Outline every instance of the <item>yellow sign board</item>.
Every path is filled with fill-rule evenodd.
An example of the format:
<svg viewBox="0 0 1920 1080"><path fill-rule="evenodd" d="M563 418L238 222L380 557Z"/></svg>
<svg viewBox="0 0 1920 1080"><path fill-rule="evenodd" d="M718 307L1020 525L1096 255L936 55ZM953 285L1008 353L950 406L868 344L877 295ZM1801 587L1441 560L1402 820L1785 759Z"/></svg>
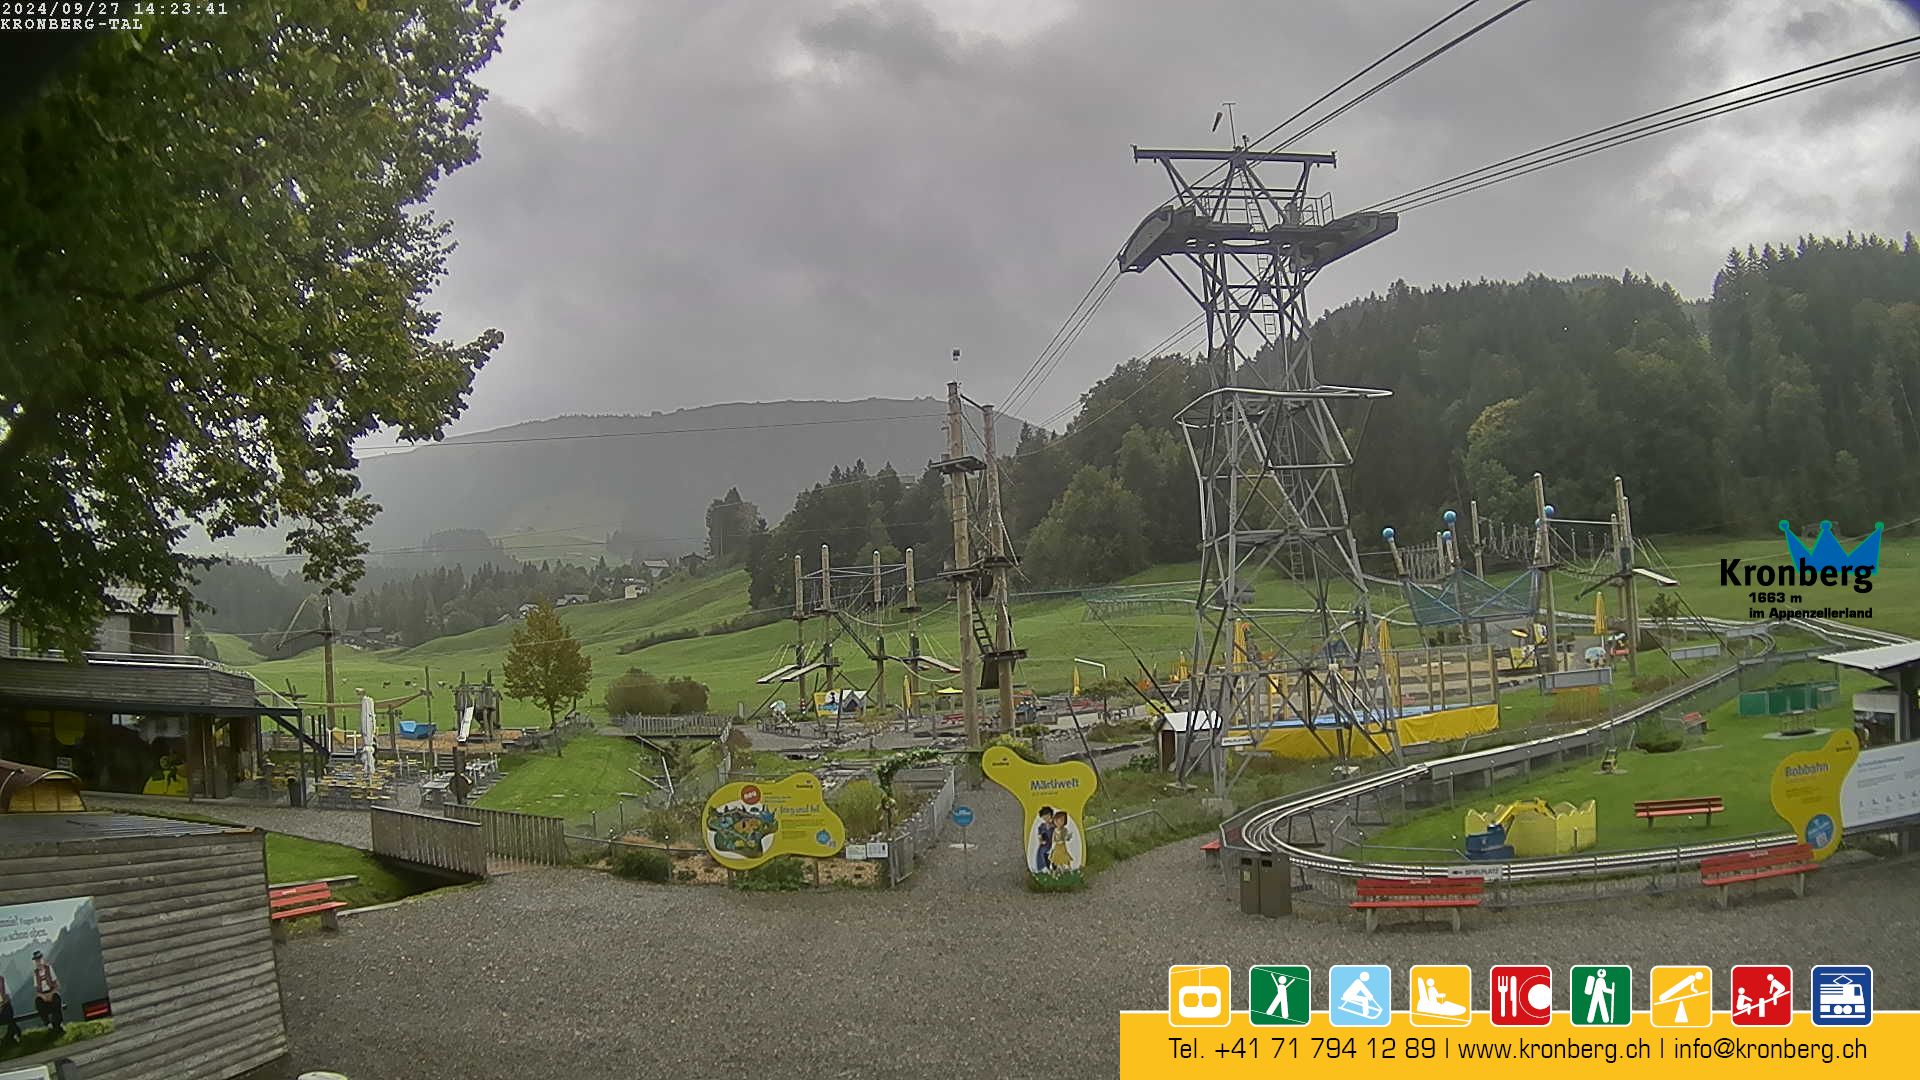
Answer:
<svg viewBox="0 0 1920 1080"><path fill-rule="evenodd" d="M1007 746L990 746L982 754L982 769L987 777L1015 795L1023 809L1024 848L1027 868L1033 874L1063 874L1083 871L1085 863L1084 809L1096 786L1097 776L1086 762L1066 762L1049 765L1028 762Z"/></svg>
<svg viewBox="0 0 1920 1080"><path fill-rule="evenodd" d="M1771 785L1772 808L1791 826L1796 837L1813 849L1814 858L1823 859L1837 849L1842 835L1841 789L1846 776L1860 752L1857 736L1850 730L1833 732L1820 749L1793 753L1786 756L1774 770Z"/></svg>
<svg viewBox="0 0 1920 1080"><path fill-rule="evenodd" d="M772 782L737 782L721 786L708 798L703 815L703 836L707 850L721 865L734 870L748 870L780 855L826 857L841 851L845 845L845 826L836 813L827 806L820 781L814 774L802 772Z"/></svg>

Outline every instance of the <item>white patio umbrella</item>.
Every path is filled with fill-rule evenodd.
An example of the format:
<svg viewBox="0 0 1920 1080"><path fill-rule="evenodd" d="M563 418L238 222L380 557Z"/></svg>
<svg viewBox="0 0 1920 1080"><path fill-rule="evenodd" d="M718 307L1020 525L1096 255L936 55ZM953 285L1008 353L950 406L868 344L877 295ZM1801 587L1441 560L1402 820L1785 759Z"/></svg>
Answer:
<svg viewBox="0 0 1920 1080"><path fill-rule="evenodd" d="M360 715L361 757L371 782L374 760L375 730L375 706L370 696L363 694L360 703Z"/></svg>

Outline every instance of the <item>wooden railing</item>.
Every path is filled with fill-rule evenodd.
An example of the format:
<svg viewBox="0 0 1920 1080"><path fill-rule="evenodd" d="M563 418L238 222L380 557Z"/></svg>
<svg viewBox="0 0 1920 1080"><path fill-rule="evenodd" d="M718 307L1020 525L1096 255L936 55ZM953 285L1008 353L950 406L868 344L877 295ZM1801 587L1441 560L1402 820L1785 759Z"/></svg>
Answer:
<svg viewBox="0 0 1920 1080"><path fill-rule="evenodd" d="M486 878L488 869L488 852L484 828L475 823L399 810L375 808L370 811L374 855L422 867L441 870L476 878Z"/></svg>
<svg viewBox="0 0 1920 1080"><path fill-rule="evenodd" d="M545 865L564 865L571 862L565 839L565 821L559 817L448 804L442 807L446 817L465 823L474 823L481 827L486 853L494 858Z"/></svg>

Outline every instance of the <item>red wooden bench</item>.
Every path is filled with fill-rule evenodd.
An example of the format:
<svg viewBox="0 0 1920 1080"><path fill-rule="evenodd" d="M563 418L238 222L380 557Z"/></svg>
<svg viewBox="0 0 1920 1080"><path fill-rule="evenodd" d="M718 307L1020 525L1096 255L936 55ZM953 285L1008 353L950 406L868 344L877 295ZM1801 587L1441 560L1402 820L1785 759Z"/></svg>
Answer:
<svg viewBox="0 0 1920 1080"><path fill-rule="evenodd" d="M1703 859L1700 864L1701 885L1718 888L1718 903L1724 908L1728 905L1728 888L1734 884L1755 883L1773 878L1792 876L1795 895L1804 898L1806 875L1820 868L1807 844L1802 843L1783 848L1752 852L1745 852Z"/></svg>
<svg viewBox="0 0 1920 1080"><path fill-rule="evenodd" d="M1484 891L1484 880L1477 877L1402 880L1361 878L1356 883L1356 899L1350 906L1365 913L1365 928L1369 934L1375 929L1378 912L1383 909L1446 909L1451 916L1454 932L1460 931L1460 909L1480 906Z"/></svg>
<svg viewBox="0 0 1920 1080"><path fill-rule="evenodd" d="M331 885L324 881L308 884L269 889L270 918L276 939L285 939L287 923L293 919L310 915L320 915L324 929L338 930L338 912L351 905L333 898Z"/></svg>
<svg viewBox="0 0 1920 1080"><path fill-rule="evenodd" d="M1217 865L1221 859L1222 845L1220 838L1216 837L1202 844L1201 849L1208 865Z"/></svg>
<svg viewBox="0 0 1920 1080"><path fill-rule="evenodd" d="M1634 806L1634 816L1647 819L1650 829L1657 818L1679 816L1705 815L1709 827L1713 813L1724 812L1722 796L1711 796L1676 799L1635 801Z"/></svg>

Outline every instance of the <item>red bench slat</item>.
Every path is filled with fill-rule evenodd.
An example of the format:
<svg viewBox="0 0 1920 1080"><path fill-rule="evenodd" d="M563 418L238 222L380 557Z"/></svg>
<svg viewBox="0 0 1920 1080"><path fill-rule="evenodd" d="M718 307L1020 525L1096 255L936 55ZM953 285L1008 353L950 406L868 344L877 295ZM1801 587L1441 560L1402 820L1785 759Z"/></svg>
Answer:
<svg viewBox="0 0 1920 1080"><path fill-rule="evenodd" d="M1388 879L1361 879L1356 884L1356 899L1352 906L1470 906L1478 904L1484 891L1484 880L1479 878L1444 878L1403 881Z"/></svg>
<svg viewBox="0 0 1920 1080"><path fill-rule="evenodd" d="M291 910L276 911L272 916L276 919L286 919L346 908L350 906L344 902L334 901Z"/></svg>
<svg viewBox="0 0 1920 1080"><path fill-rule="evenodd" d="M326 915L331 926L332 912L348 908L350 904L334 899L330 883L319 883L268 890L270 921L277 922L309 915Z"/></svg>
<svg viewBox="0 0 1920 1080"><path fill-rule="evenodd" d="M1217 852L1221 850L1222 846L1221 841L1217 838L1205 842L1201 846L1202 852Z"/></svg>

